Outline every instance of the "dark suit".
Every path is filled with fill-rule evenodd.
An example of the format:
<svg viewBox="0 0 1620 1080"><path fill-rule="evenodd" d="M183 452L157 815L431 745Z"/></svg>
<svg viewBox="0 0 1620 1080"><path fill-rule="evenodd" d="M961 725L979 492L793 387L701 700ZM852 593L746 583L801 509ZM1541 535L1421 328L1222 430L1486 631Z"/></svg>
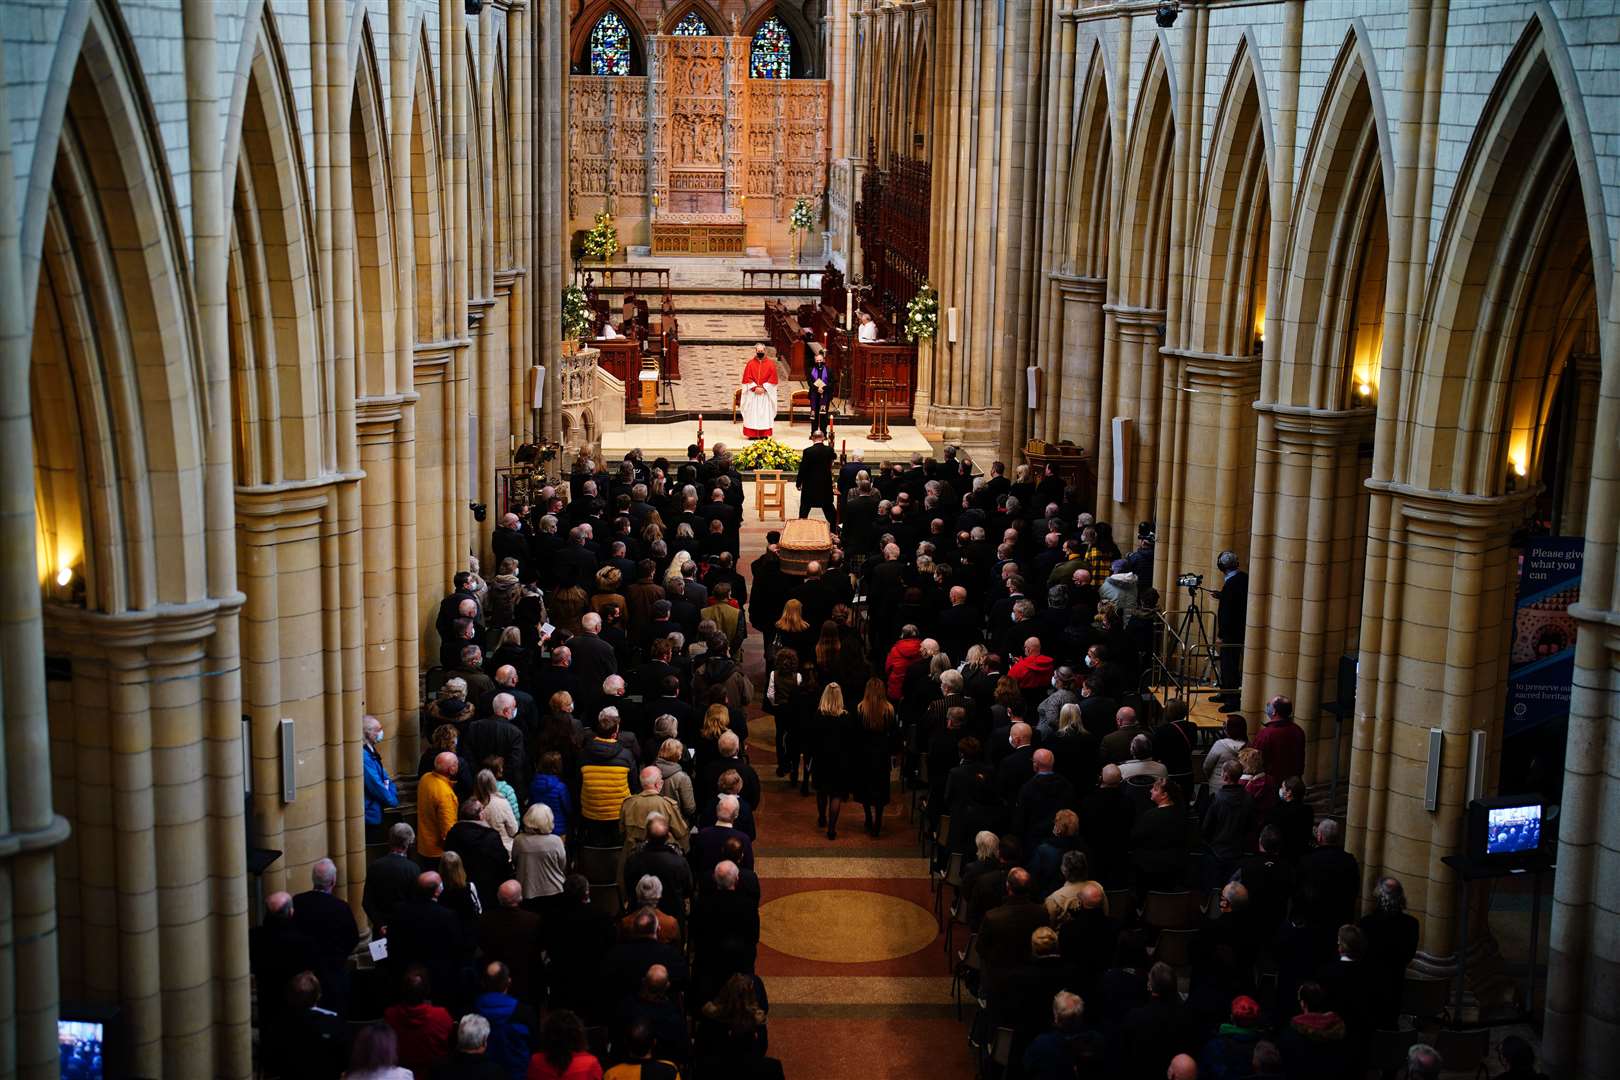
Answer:
<svg viewBox="0 0 1620 1080"><path fill-rule="evenodd" d="M549 564L554 587L559 588L575 583L589 589L597 567L597 557L586 547L571 541L556 553Z"/></svg>
<svg viewBox="0 0 1620 1080"><path fill-rule="evenodd" d="M831 525L836 528L838 521L837 505L833 490L832 471L835 456L832 448L823 442L813 444L803 452L800 468L796 480L796 486L800 492L799 518L807 518L812 508L820 508Z"/></svg>
<svg viewBox="0 0 1620 1080"><path fill-rule="evenodd" d="M504 764L503 776L518 790L526 790L528 785L527 762L523 732L516 724L503 718L490 717L472 722L465 731L461 748L463 755L469 759L475 769L481 769L486 758L498 756Z"/></svg>
<svg viewBox="0 0 1620 1080"><path fill-rule="evenodd" d="M375 934L390 924L393 914L414 888L421 867L405 855L389 852L369 864L363 890L362 906Z"/></svg>
<svg viewBox="0 0 1620 1080"><path fill-rule="evenodd" d="M1220 686L1225 692L1220 698L1235 708L1238 703L1237 689L1241 686L1248 586L1248 573L1239 569L1231 575L1216 594L1219 600L1216 616L1216 629L1220 644Z"/></svg>
<svg viewBox="0 0 1620 1080"><path fill-rule="evenodd" d="M513 869L500 835L492 828L477 821L458 821L446 834L445 845L446 851L455 851L463 860L468 877L477 887L481 902L486 906L493 906L500 884L513 877Z"/></svg>
<svg viewBox="0 0 1620 1080"><path fill-rule="evenodd" d="M608 675L618 674L618 662L612 646L598 635L583 633L572 637L567 643L572 655L570 668L576 681L577 691L576 699L577 713L588 727L594 723L602 698L602 682Z"/></svg>
<svg viewBox="0 0 1620 1080"><path fill-rule="evenodd" d="M522 1000L536 1000L543 985L543 962L539 915L527 910L492 905L486 907L478 925L479 944L486 960L498 960L507 964L512 980L510 994Z"/></svg>
<svg viewBox="0 0 1620 1080"><path fill-rule="evenodd" d="M982 966L984 992L987 998L995 998L1004 990L1013 972L1020 966L1028 963L1031 957L1031 936L1035 929L1049 925L1043 902L1026 898L1009 898L985 914L979 928L978 944Z"/></svg>
<svg viewBox="0 0 1620 1080"><path fill-rule="evenodd" d="M398 907L389 928L389 961L396 972L404 973L413 963L422 963L428 970L436 1001L441 1003L456 1000L459 990L459 974L465 952L458 918L451 909L434 900L413 896Z"/></svg>
<svg viewBox="0 0 1620 1080"><path fill-rule="evenodd" d="M948 607L937 616L935 635L945 653L954 661L959 662L964 659L969 648L975 644L983 644L983 617L977 608L964 603Z"/></svg>

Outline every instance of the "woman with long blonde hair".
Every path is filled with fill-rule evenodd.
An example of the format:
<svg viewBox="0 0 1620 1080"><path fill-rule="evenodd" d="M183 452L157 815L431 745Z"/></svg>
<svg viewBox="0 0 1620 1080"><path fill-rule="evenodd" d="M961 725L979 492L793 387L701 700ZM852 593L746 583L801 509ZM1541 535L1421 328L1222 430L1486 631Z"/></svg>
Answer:
<svg viewBox="0 0 1620 1080"><path fill-rule="evenodd" d="M866 832L875 838L881 835L883 814L891 796L891 777L893 757L898 748L898 725L894 707L889 701L884 680L875 677L868 680L863 697L856 710L859 721L858 761L854 787L857 799L862 803L866 818Z"/></svg>
<svg viewBox="0 0 1620 1080"><path fill-rule="evenodd" d="M848 755L851 742L851 719L847 712L843 692L838 682L828 682L822 692L813 716L807 717L804 734L811 757L812 779L817 801L818 817L817 826L826 828L828 840L835 840L837 824L843 803L849 794L849 768Z"/></svg>
<svg viewBox="0 0 1620 1080"><path fill-rule="evenodd" d="M700 772L709 762L719 758L718 741L722 735L731 729L729 708L721 701L710 705L704 715L697 742L694 750L696 767Z"/></svg>

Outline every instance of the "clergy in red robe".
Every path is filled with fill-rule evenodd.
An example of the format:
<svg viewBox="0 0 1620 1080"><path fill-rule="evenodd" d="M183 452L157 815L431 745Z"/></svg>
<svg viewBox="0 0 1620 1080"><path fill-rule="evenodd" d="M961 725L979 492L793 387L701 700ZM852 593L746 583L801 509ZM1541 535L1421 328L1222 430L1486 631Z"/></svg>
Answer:
<svg viewBox="0 0 1620 1080"><path fill-rule="evenodd" d="M755 354L746 364L742 380L740 407L744 437L750 439L769 437L772 433L777 407L777 394L778 374L775 360L767 356L765 344L757 344Z"/></svg>

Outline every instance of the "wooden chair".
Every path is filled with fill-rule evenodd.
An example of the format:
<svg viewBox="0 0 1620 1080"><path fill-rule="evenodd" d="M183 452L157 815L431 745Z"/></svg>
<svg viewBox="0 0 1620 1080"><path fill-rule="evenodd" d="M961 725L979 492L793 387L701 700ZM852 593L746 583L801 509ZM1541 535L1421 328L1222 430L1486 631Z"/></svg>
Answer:
<svg viewBox="0 0 1620 1080"><path fill-rule="evenodd" d="M798 410L802 408L808 414L811 409L809 390L797 390L792 393L790 398L789 425L792 426L798 422L796 418Z"/></svg>
<svg viewBox="0 0 1620 1080"><path fill-rule="evenodd" d="M943 899L946 889L950 889L953 897L959 892L961 885L961 873L963 858L962 853L954 852L949 856L945 869L936 875L936 885L934 891L934 902L936 921L942 930L945 908Z"/></svg>
<svg viewBox="0 0 1620 1080"><path fill-rule="evenodd" d="M740 386L734 390L733 399L733 408L731 420L734 423L738 421L740 417L740 405L742 390Z"/></svg>
<svg viewBox="0 0 1620 1080"><path fill-rule="evenodd" d="M1130 889L1113 889L1105 892L1108 913L1110 917L1117 920L1124 919L1127 913L1134 915L1136 910L1134 895Z"/></svg>
<svg viewBox="0 0 1620 1080"><path fill-rule="evenodd" d="M966 982L969 975L978 973L981 967L977 945L977 934L969 937L963 957L953 965L952 993L956 1008L957 1019L961 1020L961 988Z"/></svg>
<svg viewBox="0 0 1620 1080"><path fill-rule="evenodd" d="M618 887L619 868L622 847L605 847L581 846L578 855L578 870L593 888L604 885Z"/></svg>
<svg viewBox="0 0 1620 1080"><path fill-rule="evenodd" d="M1198 931L1191 929L1163 929L1159 933L1153 956L1154 962L1163 962L1169 964L1179 975L1190 967L1191 959L1191 944Z"/></svg>
<svg viewBox="0 0 1620 1080"><path fill-rule="evenodd" d="M952 901L948 909L948 915L945 929L944 952L948 961L952 959L952 947L955 929L958 925L968 930L967 913L967 899L957 894ZM970 935L969 942L971 947L972 939Z"/></svg>
<svg viewBox="0 0 1620 1080"><path fill-rule="evenodd" d="M1142 910L1143 922L1156 929L1186 929L1192 923L1193 895L1186 891L1167 892L1150 890L1145 899Z"/></svg>
<svg viewBox="0 0 1620 1080"><path fill-rule="evenodd" d="M616 883L605 883L603 884L591 884L589 891L589 900L592 908L605 914L614 919L618 918L622 912L622 905L620 893L620 886Z"/></svg>

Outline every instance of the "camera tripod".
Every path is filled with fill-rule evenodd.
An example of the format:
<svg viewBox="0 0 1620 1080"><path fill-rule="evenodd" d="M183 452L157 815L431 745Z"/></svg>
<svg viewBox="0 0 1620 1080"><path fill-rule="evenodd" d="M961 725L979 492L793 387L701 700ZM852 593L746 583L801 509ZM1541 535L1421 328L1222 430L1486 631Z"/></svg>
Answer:
<svg viewBox="0 0 1620 1080"><path fill-rule="evenodd" d="M1215 685L1219 683L1219 655L1217 646L1211 640L1203 622L1204 613L1196 598L1201 586L1188 585L1189 604L1172 632L1178 646L1178 666L1183 677L1194 684Z"/></svg>

